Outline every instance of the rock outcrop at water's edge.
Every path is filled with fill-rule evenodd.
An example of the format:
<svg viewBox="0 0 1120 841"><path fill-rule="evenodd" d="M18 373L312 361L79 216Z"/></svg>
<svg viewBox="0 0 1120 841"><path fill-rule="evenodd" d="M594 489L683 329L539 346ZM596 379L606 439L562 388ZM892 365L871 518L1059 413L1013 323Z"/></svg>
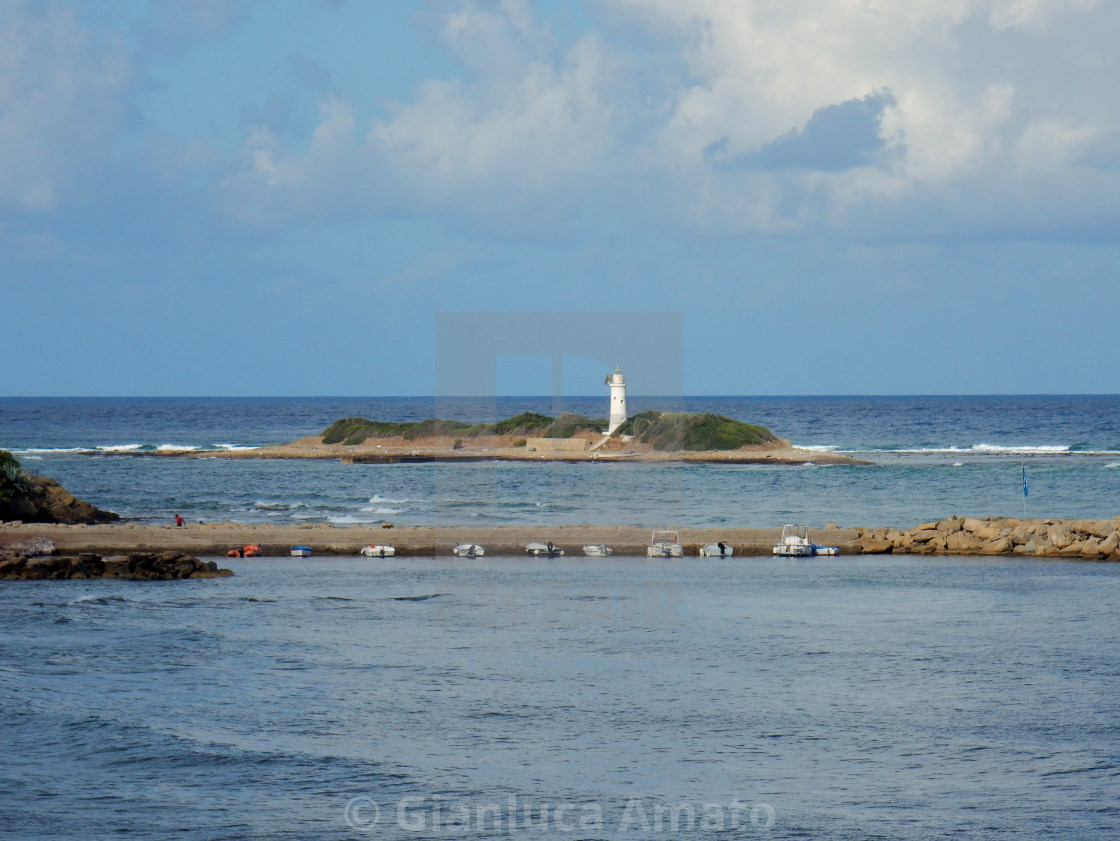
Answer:
<svg viewBox="0 0 1120 841"><path fill-rule="evenodd" d="M925 523L908 530L887 528L858 529L855 544L863 554L936 554L1001 556L1018 555L1041 557L1120 561L1120 517L1101 521L1078 520L954 517L944 520Z"/></svg>
<svg viewBox="0 0 1120 841"><path fill-rule="evenodd" d="M0 520L18 521L33 523L88 524L112 523L121 520L118 514L100 509L88 502L78 499L71 494L54 479L40 476L27 476L14 490L8 499L0 499Z"/></svg>
<svg viewBox="0 0 1120 841"><path fill-rule="evenodd" d="M219 568L215 561L205 561L177 552L170 551L159 553L132 553L128 555L105 558L94 553L82 553L75 556L28 554L20 550L0 552L0 580L44 580L93 579L100 578L143 581L228 577L233 575L232 571Z"/></svg>

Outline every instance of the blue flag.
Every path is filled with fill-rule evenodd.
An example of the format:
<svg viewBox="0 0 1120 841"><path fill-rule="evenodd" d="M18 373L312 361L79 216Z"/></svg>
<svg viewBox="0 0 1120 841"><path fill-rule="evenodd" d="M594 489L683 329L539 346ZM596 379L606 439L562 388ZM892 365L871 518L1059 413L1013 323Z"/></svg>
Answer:
<svg viewBox="0 0 1120 841"><path fill-rule="evenodd" d="M1023 488L1024 499L1029 496L1029 488L1028 484L1027 475L1025 471L1025 464L1022 466Z"/></svg>

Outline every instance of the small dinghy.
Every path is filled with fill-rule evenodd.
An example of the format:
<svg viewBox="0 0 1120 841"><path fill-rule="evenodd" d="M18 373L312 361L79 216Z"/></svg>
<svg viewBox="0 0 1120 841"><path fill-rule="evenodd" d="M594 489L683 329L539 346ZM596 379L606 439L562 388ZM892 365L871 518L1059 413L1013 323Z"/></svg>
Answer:
<svg viewBox="0 0 1120 841"><path fill-rule="evenodd" d="M474 558L484 556L485 552L484 548L480 545L472 543L460 543L453 547L452 552L456 557Z"/></svg>
<svg viewBox="0 0 1120 841"><path fill-rule="evenodd" d="M392 545L384 544L372 544L364 547L360 550L360 554L367 557L376 557L383 558L395 556L395 549Z"/></svg>
<svg viewBox="0 0 1120 841"><path fill-rule="evenodd" d="M602 543L598 544L583 545L582 550L587 557L606 557L613 554L613 549L605 544Z"/></svg>
<svg viewBox="0 0 1120 841"><path fill-rule="evenodd" d="M700 548L699 555L703 557L718 557L725 558L733 556L734 548L732 545L720 541L706 544Z"/></svg>
<svg viewBox="0 0 1120 841"><path fill-rule="evenodd" d="M309 557L312 553L312 547L305 545L291 546L290 552L292 557Z"/></svg>
<svg viewBox="0 0 1120 841"><path fill-rule="evenodd" d="M678 532L674 530L661 530L652 532L651 543L647 548L647 557L674 558L680 558L683 554L683 549L680 544Z"/></svg>
<svg viewBox="0 0 1120 841"><path fill-rule="evenodd" d="M551 542L544 543L536 542L532 542L525 545L526 553L532 557L546 557L550 558L559 557L564 555L564 550L557 547Z"/></svg>

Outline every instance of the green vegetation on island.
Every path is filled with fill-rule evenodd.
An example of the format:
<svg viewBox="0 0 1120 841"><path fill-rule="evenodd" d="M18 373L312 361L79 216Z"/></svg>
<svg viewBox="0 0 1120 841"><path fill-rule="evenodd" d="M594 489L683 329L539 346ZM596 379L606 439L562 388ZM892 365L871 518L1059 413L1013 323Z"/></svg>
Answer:
<svg viewBox="0 0 1120 841"><path fill-rule="evenodd" d="M406 440L454 436L461 438L498 435L512 435L554 438L569 438L584 428L597 431L607 427L606 419L591 419L579 414L564 413L558 419L532 412L526 412L495 423L471 423L434 418L416 422L395 422L375 421L359 417L345 418L335 422L322 433L324 444L360 445L369 439L400 437Z"/></svg>
<svg viewBox="0 0 1120 841"><path fill-rule="evenodd" d="M17 458L6 450L0 450L0 503L5 503L11 500L16 493L26 491L28 477Z"/></svg>
<svg viewBox="0 0 1120 841"><path fill-rule="evenodd" d="M588 418L580 414L565 413L556 418L533 412L526 412L494 423L471 423L435 418L414 422L388 422L356 417L345 418L335 422L322 433L323 444L357 446L368 440L399 437L409 441L440 437L454 437L461 447L461 439L485 436L518 436L513 446L524 446L527 438L570 438L582 430L601 431L608 425L606 420ZM668 413L647 410L629 419L615 431L614 436L628 435L658 451L719 451L734 450L744 446L779 443L779 439L768 429L715 414Z"/></svg>
<svg viewBox="0 0 1120 841"><path fill-rule="evenodd" d="M659 451L691 451L732 450L749 445L778 443L779 439L769 430L763 427L749 424L716 414L666 413L653 410L640 413L624 422L615 432L614 436L629 435Z"/></svg>

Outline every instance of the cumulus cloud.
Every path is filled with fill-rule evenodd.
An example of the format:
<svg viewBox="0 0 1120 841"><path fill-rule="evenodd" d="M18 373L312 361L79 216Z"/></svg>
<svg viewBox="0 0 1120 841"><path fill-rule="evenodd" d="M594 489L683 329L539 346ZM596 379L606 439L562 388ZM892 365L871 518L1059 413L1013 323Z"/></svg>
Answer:
<svg viewBox="0 0 1120 841"><path fill-rule="evenodd" d="M468 204L472 213L503 213L562 191L609 164L614 122L611 66L616 63L593 34L561 49L525 0L504 0L493 7L465 4L439 20L438 39L466 70L462 78L422 80L411 102L384 102L387 117L361 122L354 106L334 95L321 102L321 118L302 155L286 154L273 133L258 127L245 138L246 168L224 184L242 216L266 224L302 206L318 212L350 213L357 207L455 211Z"/></svg>
<svg viewBox="0 0 1120 841"><path fill-rule="evenodd" d="M969 226L1011 232L1061 226L1091 208L1115 215L1118 186L1115 159L1120 113L1106 106L1120 81L1120 9L1101 0L867 0L856 5L848 0L598 0L601 14L625 25L596 27L568 43L560 43L527 0L464 0L448 6L432 25L435 39L462 68L461 76L419 81L411 101L385 103L386 117L363 118L352 104L331 95L323 101L320 122L301 154L286 153L265 130L246 137L244 169L226 185L244 214L264 219L281 206L288 212L326 204L331 193L344 187L349 209L392 207L483 216L587 196L608 196L616 212L656 212L663 222L719 234L827 229L946 229L958 219ZM1024 212L1025 204L1045 200L1047 213Z"/></svg>
<svg viewBox="0 0 1120 841"><path fill-rule="evenodd" d="M68 197L85 188L96 175L98 164L109 153L124 112L123 99L130 76L130 67L119 44L110 39L96 39L79 24L72 11L63 6L51 6L44 14L33 10L24 2L0 2L0 161L0 210L13 212L53 210Z"/></svg>

